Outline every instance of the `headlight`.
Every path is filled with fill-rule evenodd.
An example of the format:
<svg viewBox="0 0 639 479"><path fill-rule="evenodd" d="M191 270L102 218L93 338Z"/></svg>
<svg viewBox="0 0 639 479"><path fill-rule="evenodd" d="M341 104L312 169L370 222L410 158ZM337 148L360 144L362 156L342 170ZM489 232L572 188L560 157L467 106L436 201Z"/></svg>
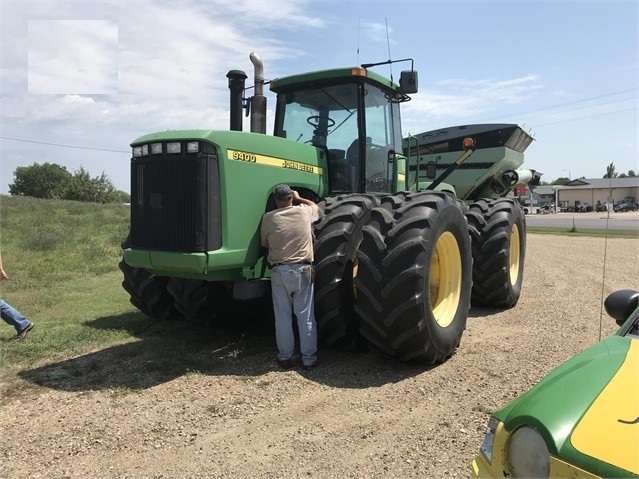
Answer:
<svg viewBox="0 0 639 479"><path fill-rule="evenodd" d="M544 440L536 430L530 427L525 426L519 428L512 434L508 448L508 454L511 470L514 477L523 478L527 477L544 478L549 478L550 465L548 448Z"/></svg>
<svg viewBox="0 0 639 479"><path fill-rule="evenodd" d="M162 152L162 143L154 143L152 144L151 145L151 153L154 154L161 154Z"/></svg>
<svg viewBox="0 0 639 479"><path fill-rule="evenodd" d="M199 142L195 141L193 141L187 143L187 153L198 153L199 151Z"/></svg>
<svg viewBox="0 0 639 479"><path fill-rule="evenodd" d="M133 147L132 151L133 157L137 157L146 156L148 155L148 145L141 145L143 146L139 146Z"/></svg>
<svg viewBox="0 0 639 479"><path fill-rule="evenodd" d="M167 153L172 154L181 153L181 143L177 142L169 142L171 143L167 143Z"/></svg>
<svg viewBox="0 0 639 479"><path fill-rule="evenodd" d="M496 429L499 423L498 419L491 417L488 422L488 432L486 435L480 448L480 450L489 463L492 464L493 447Z"/></svg>

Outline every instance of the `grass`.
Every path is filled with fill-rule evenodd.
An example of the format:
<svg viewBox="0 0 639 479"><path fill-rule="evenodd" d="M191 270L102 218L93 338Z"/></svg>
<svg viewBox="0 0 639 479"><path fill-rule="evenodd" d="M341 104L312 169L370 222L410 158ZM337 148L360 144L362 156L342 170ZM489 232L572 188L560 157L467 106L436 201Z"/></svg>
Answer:
<svg viewBox="0 0 639 479"><path fill-rule="evenodd" d="M241 360L247 356L272 352L272 338L247 337L243 331L233 331L217 336L218 331L186 322L160 321L143 316L129 301L129 296L121 286L122 274L118 266L121 259L121 243L128 233L129 206L118 204L97 204L23 197L0 196L0 250L9 280L0 282L0 297L37 324L35 328L24 341L11 341L16 330L0 321L0 392L5 396L25 393L34 388L49 387L79 391L98 389L109 390L120 396L184 375L217 372L242 375L258 374L262 371L242 371Z"/></svg>
<svg viewBox="0 0 639 479"><path fill-rule="evenodd" d="M615 238L628 238L635 239L639 238L639 232L635 231L616 231L594 230L572 228L570 229L560 229L536 227L527 226L526 233L568 236L604 237Z"/></svg>

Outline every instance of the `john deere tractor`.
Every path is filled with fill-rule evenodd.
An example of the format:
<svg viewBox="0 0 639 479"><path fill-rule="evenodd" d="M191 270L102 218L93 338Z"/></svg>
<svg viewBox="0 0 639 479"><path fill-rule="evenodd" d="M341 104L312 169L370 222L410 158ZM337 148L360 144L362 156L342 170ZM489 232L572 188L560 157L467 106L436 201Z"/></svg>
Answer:
<svg viewBox="0 0 639 479"><path fill-rule="evenodd" d="M123 285L135 306L150 317L214 321L222 308L269 295L271 271L259 241L261 215L274 207L273 188L283 182L319 204L323 214L314 227L316 272L315 301L319 339L326 345L348 347L364 342L402 360L414 360L430 364L443 362L457 350L465 325L472 298L492 306L512 307L519 297L525 247L525 222L518 202L503 197L515 187L536 178L534 173L516 169L523 161L523 155L516 161L482 168L482 175L472 174L471 186L446 182L480 147L470 134L462 139L460 148L450 151L453 161L432 159L423 148L431 144L419 135L402 137L399 106L417 92L417 72L412 69L401 72L399 85L373 71L373 67L391 62L311 72L268 81L276 100L273 135L266 135L266 103L262 62L256 54L249 55L255 69L253 97L245 98L247 74L234 69L227 74L230 93L230 131L186 130L147 134L133 141L131 164L131 232L123 244ZM250 110L251 132L242 132L242 116Z"/></svg>

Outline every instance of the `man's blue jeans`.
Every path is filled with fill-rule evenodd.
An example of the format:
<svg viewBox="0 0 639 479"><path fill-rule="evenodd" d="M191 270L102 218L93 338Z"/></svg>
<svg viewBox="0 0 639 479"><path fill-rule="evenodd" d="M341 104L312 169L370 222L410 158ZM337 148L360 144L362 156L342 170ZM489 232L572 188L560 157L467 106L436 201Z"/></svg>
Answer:
<svg viewBox="0 0 639 479"><path fill-rule="evenodd" d="M275 318L276 341L279 353L276 357L280 360L287 360L293 356L295 348L295 340L293 326L293 312L297 318L300 348L303 365L311 365L317 360L317 334L314 313L314 286L312 281L310 265L297 264L295 265L278 265L273 268L271 278L272 295Z"/></svg>
<svg viewBox="0 0 639 479"><path fill-rule="evenodd" d="M19 312L7 303L4 300L0 299L0 315L3 320L14 327L18 333L23 330L30 325L30 321Z"/></svg>

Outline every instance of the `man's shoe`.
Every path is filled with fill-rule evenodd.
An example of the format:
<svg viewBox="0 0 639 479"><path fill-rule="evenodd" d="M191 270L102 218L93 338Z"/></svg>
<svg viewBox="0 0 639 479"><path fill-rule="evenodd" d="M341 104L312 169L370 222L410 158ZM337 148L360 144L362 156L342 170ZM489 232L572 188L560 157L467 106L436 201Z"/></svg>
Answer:
<svg viewBox="0 0 639 479"><path fill-rule="evenodd" d="M293 363L292 359L287 359L283 360L277 359L277 363L281 368L286 369L290 369L293 367Z"/></svg>
<svg viewBox="0 0 639 479"><path fill-rule="evenodd" d="M35 326L34 322L30 322L30 324L25 328L17 333L14 339L19 340L25 339L27 335Z"/></svg>
<svg viewBox="0 0 639 479"><path fill-rule="evenodd" d="M320 360L316 359L315 360L309 363L303 364L302 366L304 370L310 370L316 367L318 363L318 361Z"/></svg>

